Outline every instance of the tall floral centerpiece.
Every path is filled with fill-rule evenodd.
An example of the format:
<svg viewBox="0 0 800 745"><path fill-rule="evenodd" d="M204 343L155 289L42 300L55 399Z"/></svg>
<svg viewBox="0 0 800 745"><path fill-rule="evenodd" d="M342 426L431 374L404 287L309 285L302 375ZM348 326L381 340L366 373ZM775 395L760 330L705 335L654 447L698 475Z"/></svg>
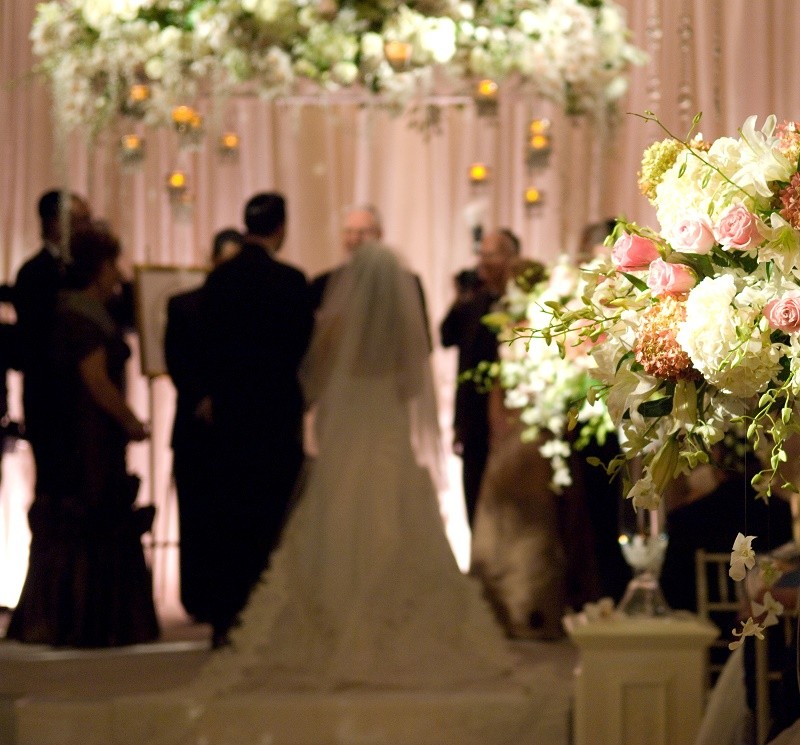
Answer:
<svg viewBox="0 0 800 745"><path fill-rule="evenodd" d="M684 140L672 135L646 149L642 164L639 186L655 207L660 227L658 231L621 221L617 226L609 259L585 272L588 284L580 308L560 308L544 335L577 332L582 339L596 342L590 352L596 364L597 390L623 437L623 454L608 466L609 472L625 474L627 494L638 508L656 509L670 480L711 459L713 450L729 432L741 432L761 459L752 483L759 497L767 500L776 486L792 486L786 449L789 438L800 430L797 417L800 376L800 125L768 117L759 129L755 115L745 121L736 137L723 137L708 143L689 134ZM753 536L740 535L733 546L731 576L739 580L755 563ZM763 626L750 619L738 635L760 634ZM642 475L631 481L628 466L641 457ZM643 117L661 124L653 115Z"/></svg>
<svg viewBox="0 0 800 745"><path fill-rule="evenodd" d="M610 0L411 0L405 3L394 0L53 0L39 4L31 36L41 69L52 78L58 115L66 126L86 125L98 132L120 113L139 115L154 124L169 123L170 108L202 94L210 95L249 88L267 98L305 92L320 95L347 88L376 93L400 108L417 95L434 93L437 69L451 82L443 88L449 93L468 92L481 76L499 82L514 77L526 90L560 104L570 113L587 112L601 117L626 90L629 68L644 61L644 53L632 44L623 9ZM147 86L146 95L130 98L133 86Z"/></svg>

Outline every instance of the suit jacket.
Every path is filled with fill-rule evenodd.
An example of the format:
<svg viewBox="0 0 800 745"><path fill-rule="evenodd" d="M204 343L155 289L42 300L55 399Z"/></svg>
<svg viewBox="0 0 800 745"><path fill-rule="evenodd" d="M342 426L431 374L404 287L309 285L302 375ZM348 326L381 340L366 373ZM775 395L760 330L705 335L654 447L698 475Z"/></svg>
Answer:
<svg viewBox="0 0 800 745"><path fill-rule="evenodd" d="M22 369L26 373L41 369L46 360L58 292L64 288L66 280L65 264L44 247L40 251L22 265L17 275L14 291L14 299L17 317Z"/></svg>
<svg viewBox="0 0 800 745"><path fill-rule="evenodd" d="M324 299L325 292L330 278L344 267L338 267L314 278L310 284L309 290L312 307L315 313L320 308ZM418 275L412 274L418 290L422 310L425 329L428 340L429 350L432 350L432 343L426 299L421 281Z"/></svg>
<svg viewBox="0 0 800 745"><path fill-rule="evenodd" d="M304 406L297 375L298 367L308 345L313 319L307 283L302 271L273 259L260 245L245 243L240 253L214 270L204 284L203 311L205 322L205 362L208 373L208 388L213 400L215 425L238 442L250 438L280 444L294 433L299 441Z"/></svg>
<svg viewBox="0 0 800 745"><path fill-rule="evenodd" d="M204 327L202 321L204 291L201 287L170 297L167 307L167 319L164 342L165 362L177 393L176 409L171 442L173 449L192 442L194 434L200 425L194 416L198 403L209 391L208 377L204 364Z"/></svg>
<svg viewBox="0 0 800 745"><path fill-rule="evenodd" d="M459 351L458 362L458 375L475 368L481 361L494 361L498 359L497 338L480 320L490 311L498 298L485 289L480 289L469 300L455 303L441 323L440 330L442 344L446 347L457 346ZM467 381L459 383L456 391L454 428L456 441L462 443L488 441L488 396L476 388L474 383Z"/></svg>

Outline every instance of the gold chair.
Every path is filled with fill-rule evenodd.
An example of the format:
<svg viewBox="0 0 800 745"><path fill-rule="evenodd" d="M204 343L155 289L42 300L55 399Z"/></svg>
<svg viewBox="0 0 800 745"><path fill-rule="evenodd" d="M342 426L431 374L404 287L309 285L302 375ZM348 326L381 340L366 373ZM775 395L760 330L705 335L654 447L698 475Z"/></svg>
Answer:
<svg viewBox="0 0 800 745"><path fill-rule="evenodd" d="M781 642L784 648L791 648L797 631L798 607L786 608L780 618L778 627L769 627L763 639L755 638L755 741L756 745L763 745L767 742L772 724L773 716L771 705L771 683L778 683L782 680L783 670L781 665L774 666L781 661L770 660L769 634L777 633L782 635Z"/></svg>
<svg viewBox="0 0 800 745"><path fill-rule="evenodd" d="M696 589L697 611L699 616L714 623L721 630L721 637L714 641L709 649L709 660L707 686L710 690L723 667L730 653L728 646L732 629L736 627L736 620L742 608L743 598L741 583L734 582L728 574L730 563L730 552L708 552L699 548L695 554Z"/></svg>

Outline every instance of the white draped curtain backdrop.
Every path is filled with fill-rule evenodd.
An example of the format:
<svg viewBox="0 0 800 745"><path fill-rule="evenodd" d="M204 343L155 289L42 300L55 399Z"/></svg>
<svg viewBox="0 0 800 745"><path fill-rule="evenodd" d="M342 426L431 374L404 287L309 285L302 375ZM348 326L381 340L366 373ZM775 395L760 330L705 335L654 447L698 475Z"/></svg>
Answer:
<svg viewBox="0 0 800 745"><path fill-rule="evenodd" d="M797 0L622 0L637 44L652 54L648 65L634 70L613 140L584 118L569 119L548 104L503 92L496 118L478 117L472 106L444 106L438 129L425 133L375 108L325 102L234 99L214 106L210 124L237 131L242 141L238 157L221 158L211 135L194 152L178 151L174 131L146 132L146 158L137 168L125 170L117 159L116 143L126 129L107 131L94 143L78 132L65 143L55 135L47 86L29 73L35 62L28 39L36 3L0 0L0 281L12 282L21 263L39 247L36 200L47 189L62 185L87 196L95 215L108 221L123 239L125 263L197 266L206 262L213 233L225 226L240 226L242 205L256 191L277 190L287 195L290 230L281 256L312 276L342 261L339 232L342 207L351 203L374 202L384 215L385 237L423 279L434 333L452 298L452 274L473 264L471 237L463 210L478 198L487 201L485 227L508 226L522 237L524 255L548 261L565 252L574 254L585 223L617 215L654 225L652 211L635 186L642 150L664 133L626 112L655 111L675 133L684 134L695 111L704 112L700 128L707 139L734 133L749 114L800 120L800 92L792 62L800 11ZM131 366L131 397L139 413L154 424L153 442L132 447L132 468L144 477L142 496L165 505L157 521L158 538L175 539L174 510L167 509L169 489L168 435L174 398L168 379L146 380ZM20 449L6 455L0 494L0 605L14 606L24 577L28 536L24 513L31 499L29 454ZM531 174L525 165L524 152L529 119L543 116L552 120L553 153L548 167ZM175 213L167 196L165 175L178 166L187 172L194 201L190 212ZM453 351L435 350L443 423L449 423L455 364ZM156 584L163 601L174 578L174 550L156 564ZM490 181L478 189L470 185L466 174L471 161L484 161L491 169ZM522 194L532 182L544 193L544 203L534 211L525 209ZM456 544L463 521L456 508L450 528Z"/></svg>

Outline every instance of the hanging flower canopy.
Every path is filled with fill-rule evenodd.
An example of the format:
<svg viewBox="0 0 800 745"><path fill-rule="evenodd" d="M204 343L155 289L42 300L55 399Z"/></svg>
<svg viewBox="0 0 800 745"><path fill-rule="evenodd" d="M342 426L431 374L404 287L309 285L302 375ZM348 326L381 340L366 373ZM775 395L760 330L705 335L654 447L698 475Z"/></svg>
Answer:
<svg viewBox="0 0 800 745"><path fill-rule="evenodd" d="M40 4L30 37L41 68L52 79L59 119L68 129L83 124L97 132L121 114L135 115L154 125L168 122L173 107L204 95L219 95L248 89L269 98L309 93L317 95L344 90L376 94L398 109L415 98L439 93L468 94L479 78L490 78L499 84L513 78L523 91L556 102L569 112L604 116L626 89L630 65L644 63L644 53L631 43L623 9L608 0L411 0L405 4L392 0L55 0Z"/></svg>

